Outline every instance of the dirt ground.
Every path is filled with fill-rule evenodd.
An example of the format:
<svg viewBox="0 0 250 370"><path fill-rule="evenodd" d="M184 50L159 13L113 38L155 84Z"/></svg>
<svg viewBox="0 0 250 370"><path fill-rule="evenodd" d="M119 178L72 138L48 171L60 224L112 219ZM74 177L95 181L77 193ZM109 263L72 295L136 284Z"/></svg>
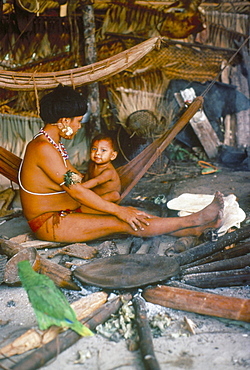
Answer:
<svg viewBox="0 0 250 370"><path fill-rule="evenodd" d="M182 369L197 370L203 368L207 369L225 370L250 369L250 324L240 321L224 319L171 309L149 303L147 303L148 316L150 320L156 313L161 313L169 318L168 324L160 336L155 336L153 331L153 343L156 356L161 369ZM143 206L151 212L160 215L172 215L164 203L156 207L154 202L157 197L164 195L168 200L176 197L184 193L207 194L213 195L216 190L220 190L224 195L235 194L239 204L246 214L246 219L242 222L242 226L250 223L250 172L236 171L223 167L219 167L220 171L209 175L202 175L195 165L183 164L170 173L160 174L147 174L132 191L123 203ZM51 370L63 369L68 370L76 370L82 368L89 370L133 369L140 370L144 368L139 349L132 351L128 350L127 341L122 337L112 341L99 333L92 337L83 338L41 368ZM10 287L3 283L0 287L0 348L27 330L38 326L33 311L23 287ZM25 219L21 216L3 222L5 218L0 218L0 235L9 238L30 232ZM250 299L250 286L233 286L205 290L210 292L228 296ZM175 242L176 238L163 235L158 254L163 255ZM81 285L81 291L76 293L71 291L64 292L68 297L76 299L87 294L91 291L103 290ZM123 239L115 238L114 241L120 254L126 254L128 250L128 238ZM8 359L0 360L0 368L11 369L24 355ZM184 323L185 317L193 321L196 326L194 335L186 329ZM146 239L137 253L145 253L149 244ZM99 248L103 240L87 244ZM61 257L55 257L53 261L58 262ZM46 254L45 249L38 252Z"/></svg>

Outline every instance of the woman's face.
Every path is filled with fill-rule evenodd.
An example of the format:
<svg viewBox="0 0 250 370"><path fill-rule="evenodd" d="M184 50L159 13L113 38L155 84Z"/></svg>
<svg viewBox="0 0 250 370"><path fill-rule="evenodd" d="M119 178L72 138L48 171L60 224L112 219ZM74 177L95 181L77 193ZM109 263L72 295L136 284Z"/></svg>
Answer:
<svg viewBox="0 0 250 370"><path fill-rule="evenodd" d="M73 117L75 118L71 119L69 126L72 128L73 132L73 134L74 136L81 127L81 121L83 117L84 116L76 116L78 117Z"/></svg>

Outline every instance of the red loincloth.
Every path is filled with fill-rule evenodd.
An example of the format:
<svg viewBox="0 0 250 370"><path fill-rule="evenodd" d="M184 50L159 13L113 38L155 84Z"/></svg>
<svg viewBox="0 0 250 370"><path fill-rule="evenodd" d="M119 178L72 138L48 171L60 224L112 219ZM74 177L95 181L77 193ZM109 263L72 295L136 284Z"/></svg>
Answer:
<svg viewBox="0 0 250 370"><path fill-rule="evenodd" d="M74 213L82 213L81 210L80 206L79 208L78 208L74 210L69 210L69 209L62 211L53 211L44 213L28 221L28 223L32 231L35 232L49 219L52 217L53 217L53 225L56 225L60 223L60 218L63 217L67 216L67 214Z"/></svg>

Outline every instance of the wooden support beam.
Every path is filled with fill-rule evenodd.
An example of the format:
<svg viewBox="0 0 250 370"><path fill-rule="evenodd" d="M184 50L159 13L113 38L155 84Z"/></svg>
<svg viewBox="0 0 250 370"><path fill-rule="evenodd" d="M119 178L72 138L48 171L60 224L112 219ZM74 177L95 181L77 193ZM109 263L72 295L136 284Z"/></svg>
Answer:
<svg viewBox="0 0 250 370"><path fill-rule="evenodd" d="M192 117L191 117L189 122L203 147L206 153L209 158L216 158L218 151L218 147L221 143L217 135L203 111L197 113ZM175 93L175 98L182 109L184 106L184 101L180 93Z"/></svg>

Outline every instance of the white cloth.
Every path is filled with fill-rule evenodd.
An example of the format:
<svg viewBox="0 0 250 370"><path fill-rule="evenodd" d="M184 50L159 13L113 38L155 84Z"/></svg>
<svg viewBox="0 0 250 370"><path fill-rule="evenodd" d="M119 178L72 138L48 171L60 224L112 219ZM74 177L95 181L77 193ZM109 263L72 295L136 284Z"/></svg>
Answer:
<svg viewBox="0 0 250 370"><path fill-rule="evenodd" d="M181 217L199 211L211 203L214 197L213 195L201 194L197 194L183 193L178 197L171 200L167 203L167 207L170 209L179 211L178 215ZM220 236L226 233L231 227L235 227L240 228L240 224L246 217L245 212L240 208L238 203L234 194L231 194L226 197L223 197L224 201L224 212L222 221L222 225L218 231L218 235Z"/></svg>

